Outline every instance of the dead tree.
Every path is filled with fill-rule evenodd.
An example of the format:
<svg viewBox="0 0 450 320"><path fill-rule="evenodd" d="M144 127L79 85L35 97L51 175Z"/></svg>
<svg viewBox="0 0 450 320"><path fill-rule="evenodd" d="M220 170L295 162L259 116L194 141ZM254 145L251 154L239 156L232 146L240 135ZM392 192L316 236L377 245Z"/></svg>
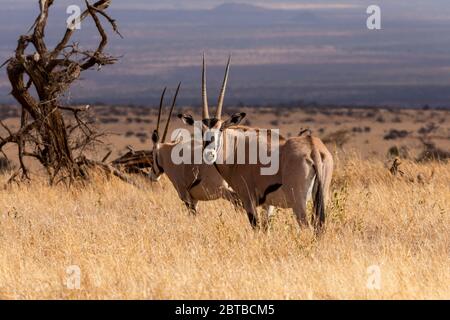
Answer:
<svg viewBox="0 0 450 320"><path fill-rule="evenodd" d="M95 131L87 117L88 107L78 108L62 106L61 97L80 76L83 71L93 68L115 63L118 59L103 52L109 40L101 20L107 21L116 33L120 35L115 22L105 11L112 0L101 0L92 5L86 0L86 10L81 14L79 22L91 16L100 36L99 45L93 50L81 50L77 43L69 43L75 31L75 20L67 28L63 36L54 48L49 48L45 41L45 31L50 9L55 0L39 0L40 12L28 34L20 36L14 57L6 61L8 77L12 87L11 93L22 109L20 128L17 132L13 132L1 122L1 124L10 136L0 138L0 151L8 144L17 144L20 167L13 177L20 176L29 179L28 170L24 162L25 156L37 159L47 171L52 183L68 179L72 181L86 176L86 168L94 166L96 161L88 160L84 155L87 146L99 141L100 134Z"/></svg>

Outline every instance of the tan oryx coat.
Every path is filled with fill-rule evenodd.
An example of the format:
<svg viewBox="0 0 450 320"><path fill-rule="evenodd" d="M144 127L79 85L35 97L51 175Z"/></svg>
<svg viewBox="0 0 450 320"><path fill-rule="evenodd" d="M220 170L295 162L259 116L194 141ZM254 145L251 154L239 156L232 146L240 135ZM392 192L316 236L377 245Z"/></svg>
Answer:
<svg viewBox="0 0 450 320"><path fill-rule="evenodd" d="M263 175L261 169L271 165L264 165L259 161L255 164L238 164L236 160L233 164L225 163L215 163L215 168L239 197L248 213L251 224L256 226L256 207L263 205L270 205L282 208L293 208L299 223L303 225L307 225L306 212L306 206L308 194L312 194L314 209L315 222L320 226L325 220L325 205L329 197L329 192L333 167L333 161L332 156L320 139L308 135L286 139L280 139L276 143L279 149L279 157L271 161L279 161L278 171L273 175ZM237 132L237 127L231 127L221 132L219 147L216 151L219 157L228 153L227 142L234 138L234 151L236 155L241 150L248 152L251 139L256 139L264 144L258 144L258 151L266 145L266 153L269 153L272 145L270 139L262 136L258 130L256 135L245 138Z"/></svg>

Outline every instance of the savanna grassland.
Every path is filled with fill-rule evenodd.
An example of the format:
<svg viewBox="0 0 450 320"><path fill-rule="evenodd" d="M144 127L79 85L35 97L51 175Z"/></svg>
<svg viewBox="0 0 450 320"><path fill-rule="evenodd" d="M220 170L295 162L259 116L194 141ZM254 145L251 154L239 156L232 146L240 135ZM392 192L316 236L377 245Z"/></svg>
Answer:
<svg viewBox="0 0 450 320"><path fill-rule="evenodd" d="M124 33L132 36L107 53L108 36L101 23L108 23L121 37L114 19L105 12L111 1L98 1L77 18L78 13L69 18L61 41L52 34L57 24L46 28L53 1L41 0L37 19L27 34L19 39L14 56L1 65L6 67L9 83L0 81L0 96L10 94L22 106L0 104L0 299L450 299L450 109L429 107L446 104L447 89L438 76L446 74L447 56L442 56L442 46L434 54L426 33L406 32L410 37L427 39L426 49L401 51L390 38L373 42L395 63L390 66L375 47L367 44L367 36L344 27L352 13L333 18L342 25L336 30L328 13L323 18L286 10L273 11L247 5L225 4L211 10L188 10L189 23L168 18L169 9L161 13L130 11L124 16ZM153 184L145 171L139 176L127 172L112 159L152 148L151 133L160 123L161 109L146 106L159 101L160 79L172 84L173 77L185 79L187 97L172 115L190 112L199 120L199 108L195 108L198 93L190 73L197 62L198 42L210 42L208 55L216 56L226 47L237 52L237 78L243 81L226 103L235 103L225 113L246 112L245 126L278 129L283 136L291 137L307 131L322 139L334 156L335 168L324 228L318 233L307 227L299 228L291 211L277 209L266 229L252 230L245 213L224 200L201 203L198 215L190 215L167 178ZM117 69L71 88L88 70L115 63L120 57L125 61ZM100 36L71 38L82 21L90 16ZM31 25L8 10L7 43L14 30ZM72 95L86 101L102 101L128 105L72 105ZM361 107L322 106L304 101L322 100L334 103L349 101ZM361 106L384 103L406 105L422 109ZM355 36L364 36L364 47L352 45ZM146 44L162 43L152 56ZM228 77L228 66L218 109L222 103ZM296 21L302 23L301 33L291 30ZM184 125L174 119L170 127L171 131ZM264 190L269 191L287 181L277 181ZM1 56L15 48L0 47ZM329 29L316 29L317 22ZM275 107L270 101L286 102ZM329 70L320 70L325 60ZM390 69L384 76L381 65ZM253 15L258 23L248 22ZM260 106L245 106L252 101ZM409 38L402 35L403 45Z"/></svg>
<svg viewBox="0 0 450 320"><path fill-rule="evenodd" d="M421 164L406 160L400 165L404 175L393 176L381 160L364 160L355 155L344 156L336 152L336 167L325 232L317 238L310 229L299 230L290 210L278 210L267 232L251 230L244 211L236 211L225 201L201 203L198 216L190 216L166 178L155 185L140 179L141 188L136 188L115 179L109 180L98 178L83 188L49 187L43 179L36 178L31 184L14 185L0 192L0 298L77 299L282 299L412 299L425 298L450 299L450 164L431 162ZM68 266L79 266L81 273L80 289L67 289ZM370 267L375 265L380 271L380 289L369 289ZM5 173L0 182L4 183L9 176Z"/></svg>

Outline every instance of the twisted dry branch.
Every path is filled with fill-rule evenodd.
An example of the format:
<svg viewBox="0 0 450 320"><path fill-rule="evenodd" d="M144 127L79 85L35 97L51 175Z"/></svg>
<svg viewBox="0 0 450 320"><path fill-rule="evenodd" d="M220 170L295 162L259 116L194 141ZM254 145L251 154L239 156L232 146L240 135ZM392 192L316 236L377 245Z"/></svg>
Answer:
<svg viewBox="0 0 450 320"><path fill-rule="evenodd" d="M0 152L4 153L3 147L10 143L17 145L20 165L19 172L14 174L14 178L21 175L28 178L28 172L23 158L28 157L36 159L47 170L51 182L58 181L63 177L71 180L86 176L85 169L86 164L94 162L82 161L84 152L90 144L100 142L102 134L97 132L89 121L84 118L88 108L77 108L62 106L60 102L60 98L80 76L82 72L97 65L99 69L103 65L115 63L118 59L104 53L109 39L99 17L103 17L117 34L121 36L116 23L105 11L109 6L112 0L101 0L91 4L86 0L86 10L80 15L80 22L91 16L100 35L99 45L93 50L80 50L77 44L68 45L76 29L69 25L61 39L53 49L49 49L45 41L45 33L50 9L55 0L39 0L39 13L29 33L19 37L14 56L7 60L3 65L7 65L7 74L12 87L11 95L18 101L22 112L20 128L14 133L2 123L0 123L9 136L0 137ZM37 98L29 92L33 89L37 92ZM79 152L78 156L74 155L75 150ZM69 124L73 120L75 125Z"/></svg>

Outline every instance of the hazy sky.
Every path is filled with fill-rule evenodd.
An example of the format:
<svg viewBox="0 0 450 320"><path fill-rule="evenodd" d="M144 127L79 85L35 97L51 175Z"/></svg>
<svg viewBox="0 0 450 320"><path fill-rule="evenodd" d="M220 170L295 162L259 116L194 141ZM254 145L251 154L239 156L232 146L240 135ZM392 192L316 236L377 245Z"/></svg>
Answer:
<svg viewBox="0 0 450 320"><path fill-rule="evenodd" d="M398 17L422 20L450 20L450 0L313 0L217 0L129 0L125 1L121 0L113 0L113 7L117 9L135 9L146 10L169 9L210 9L223 3L231 3L235 2L252 4L271 8L288 9L306 9L315 10L332 9L334 10L363 9L373 4L380 5L385 14ZM30 3L38 4L38 0L1 0L3 8L31 8ZM83 6L84 0L58 0L58 5L66 6L79 3Z"/></svg>
<svg viewBox="0 0 450 320"><path fill-rule="evenodd" d="M371 4L376 4L403 11L403 13L420 13L427 15L438 13L444 15L450 11L450 1L446 0L314 0L238 0L138 0L130 0L124 1L114 0L114 7L119 8L163 9L196 9L200 8L207 9L214 7L222 3L230 3L235 2L252 4L274 8L293 9L311 8L315 9L326 8L335 8L366 7ZM34 2L37 6L38 0L1 0L2 4L10 8L19 6L24 7ZM58 2L66 5L81 2L77 0L58 0Z"/></svg>
<svg viewBox="0 0 450 320"><path fill-rule="evenodd" d="M450 105L450 0L112 0L111 13L118 21L125 39L110 36L109 53L122 57L117 65L105 67L101 73L89 72L77 84L81 90L73 92L74 99L82 97L89 101L105 101L119 103L147 103L158 100L161 86L183 81L183 99L188 103L198 103L198 69L202 51L207 53L210 84L219 86L223 76L223 64L228 54L233 53L233 80L230 84L228 99L233 102L289 102L295 100L360 104L425 105ZM0 0L0 63L12 54L19 34L27 31L38 11L38 0ZM84 0L57 0L46 32L47 40L51 45L59 37L67 16L65 8L73 3L84 7ZM382 31L369 31L366 26L366 8L373 4L380 5L382 13ZM251 4L284 11L253 11L241 6L241 14L230 14L230 10L200 11L212 9L222 4L232 2ZM78 33L82 44L88 47L96 43L97 35L88 20L84 31ZM0 76L0 102L10 99L10 88L3 69ZM187 11L156 11L160 9L171 9Z"/></svg>

